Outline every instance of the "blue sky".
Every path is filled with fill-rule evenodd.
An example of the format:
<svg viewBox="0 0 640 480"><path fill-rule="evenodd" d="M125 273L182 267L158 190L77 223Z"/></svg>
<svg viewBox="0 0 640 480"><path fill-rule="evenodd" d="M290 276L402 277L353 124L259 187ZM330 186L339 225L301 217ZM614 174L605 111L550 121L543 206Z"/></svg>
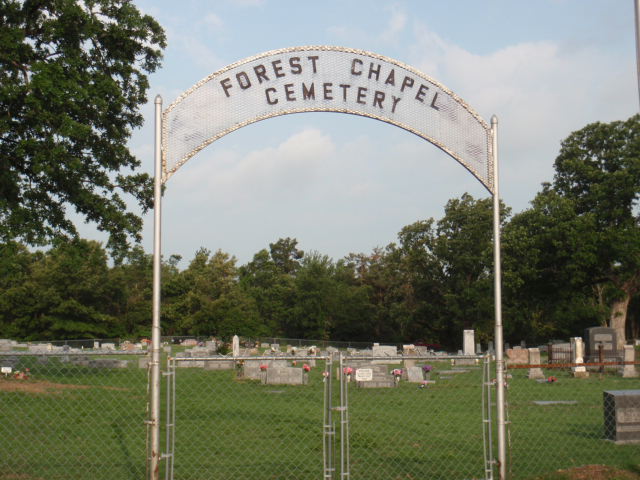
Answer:
<svg viewBox="0 0 640 480"><path fill-rule="evenodd" d="M168 43L162 68L151 77L150 100L160 93L166 106L196 82L229 64L268 50L301 45L336 45L375 52L411 65L452 90L488 121L494 113L500 121L499 141L501 198L516 212L526 209L543 182L553 179L553 163L562 139L590 122L626 119L638 111L633 0L587 0L383 1L221 0L213 1L135 0L141 10L155 17L167 31ZM281 237L296 237L302 250L320 252L336 260L352 252L366 252L394 241L401 227L427 217L441 218L446 201L468 192L478 198L489 194L463 167L429 143L396 127L367 118L331 113L307 113L274 118L245 127L218 140L190 160L168 182L163 204L163 254L181 254L185 265L199 247L226 251L245 264L255 253ZM143 161L143 170L153 172L152 104L143 109L149 122L131 138L130 147ZM152 252L152 213L145 217L144 247ZM83 236L92 236L88 227Z"/></svg>

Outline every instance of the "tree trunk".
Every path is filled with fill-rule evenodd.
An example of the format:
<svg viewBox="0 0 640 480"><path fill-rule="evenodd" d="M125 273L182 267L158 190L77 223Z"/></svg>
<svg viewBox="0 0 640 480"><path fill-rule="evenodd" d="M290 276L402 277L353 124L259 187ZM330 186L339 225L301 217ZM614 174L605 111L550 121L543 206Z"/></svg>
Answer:
<svg viewBox="0 0 640 480"><path fill-rule="evenodd" d="M625 289L622 297L613 301L611 310L611 314L609 322L611 328L615 329L617 336L617 350L622 351L626 343L625 330L626 324L627 312L631 296L629 291Z"/></svg>

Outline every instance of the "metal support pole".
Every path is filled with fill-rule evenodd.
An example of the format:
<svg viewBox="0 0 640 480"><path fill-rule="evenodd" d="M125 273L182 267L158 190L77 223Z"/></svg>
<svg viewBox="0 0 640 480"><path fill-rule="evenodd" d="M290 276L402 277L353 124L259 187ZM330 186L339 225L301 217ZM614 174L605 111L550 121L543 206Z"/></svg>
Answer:
<svg viewBox="0 0 640 480"><path fill-rule="evenodd" d="M636 49L637 78L638 86L639 98L640 100L640 0L634 0L635 10L635 27Z"/></svg>
<svg viewBox="0 0 640 480"><path fill-rule="evenodd" d="M499 182L497 129L498 125L498 118L494 115L491 120L493 155L493 171L494 181L493 204L494 252L494 281L495 325L496 381L496 399L497 413L499 480L506 480L506 438L505 417L504 354L502 316L501 281L501 257L500 234L500 207Z"/></svg>
<svg viewBox="0 0 640 480"><path fill-rule="evenodd" d="M150 480L159 480L160 452L160 365L161 339L160 316L161 256L161 178L162 174L161 151L161 125L162 99L159 94L155 99L155 128L154 151L154 238L153 263L153 294L152 333L151 382L151 402L150 415L151 439Z"/></svg>

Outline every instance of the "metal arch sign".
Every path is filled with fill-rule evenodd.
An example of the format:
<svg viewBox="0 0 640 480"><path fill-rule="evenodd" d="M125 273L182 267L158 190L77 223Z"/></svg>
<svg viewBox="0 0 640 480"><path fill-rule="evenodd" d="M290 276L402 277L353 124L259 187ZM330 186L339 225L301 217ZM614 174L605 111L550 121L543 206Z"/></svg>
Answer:
<svg viewBox="0 0 640 480"><path fill-rule="evenodd" d="M490 126L461 99L445 87L419 71L398 61L369 52L341 47L312 46L289 48L267 52L232 64L207 77L187 91L162 112L162 100L159 95L155 100L153 301L151 375L149 479L159 480L160 444L160 359L161 209L162 185L188 160L214 141L231 132L255 122L280 115L317 111L354 114L380 120L407 130L434 144L455 159L474 175L493 196L496 393L499 478L506 478L506 428L501 298L500 214L497 150L497 118L493 117Z"/></svg>
<svg viewBox="0 0 640 480"><path fill-rule="evenodd" d="M280 115L307 112L335 112L359 115L390 123L418 135L443 150L470 171L493 194L494 183L491 127L459 97L442 85L419 71L398 61L374 53L341 47L307 46L270 51L232 64L210 75L185 92L162 113L162 181L166 182L185 162L212 142L233 131L255 122Z"/></svg>

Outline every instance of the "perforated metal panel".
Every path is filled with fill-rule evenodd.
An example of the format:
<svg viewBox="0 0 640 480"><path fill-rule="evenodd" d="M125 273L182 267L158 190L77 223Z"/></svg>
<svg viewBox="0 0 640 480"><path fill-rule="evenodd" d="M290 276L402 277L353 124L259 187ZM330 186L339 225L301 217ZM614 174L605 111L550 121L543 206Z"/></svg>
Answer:
<svg viewBox="0 0 640 480"><path fill-rule="evenodd" d="M420 72L395 60L369 52L339 47L313 46L290 48L268 52L240 61L212 74L188 90L167 108L163 114L162 144L163 154L163 183L186 161L212 142L233 131L254 122L281 115L314 111L347 113L369 117L401 127L429 141L453 157L470 171L490 192L494 192L490 126L462 100L442 85Z"/></svg>

